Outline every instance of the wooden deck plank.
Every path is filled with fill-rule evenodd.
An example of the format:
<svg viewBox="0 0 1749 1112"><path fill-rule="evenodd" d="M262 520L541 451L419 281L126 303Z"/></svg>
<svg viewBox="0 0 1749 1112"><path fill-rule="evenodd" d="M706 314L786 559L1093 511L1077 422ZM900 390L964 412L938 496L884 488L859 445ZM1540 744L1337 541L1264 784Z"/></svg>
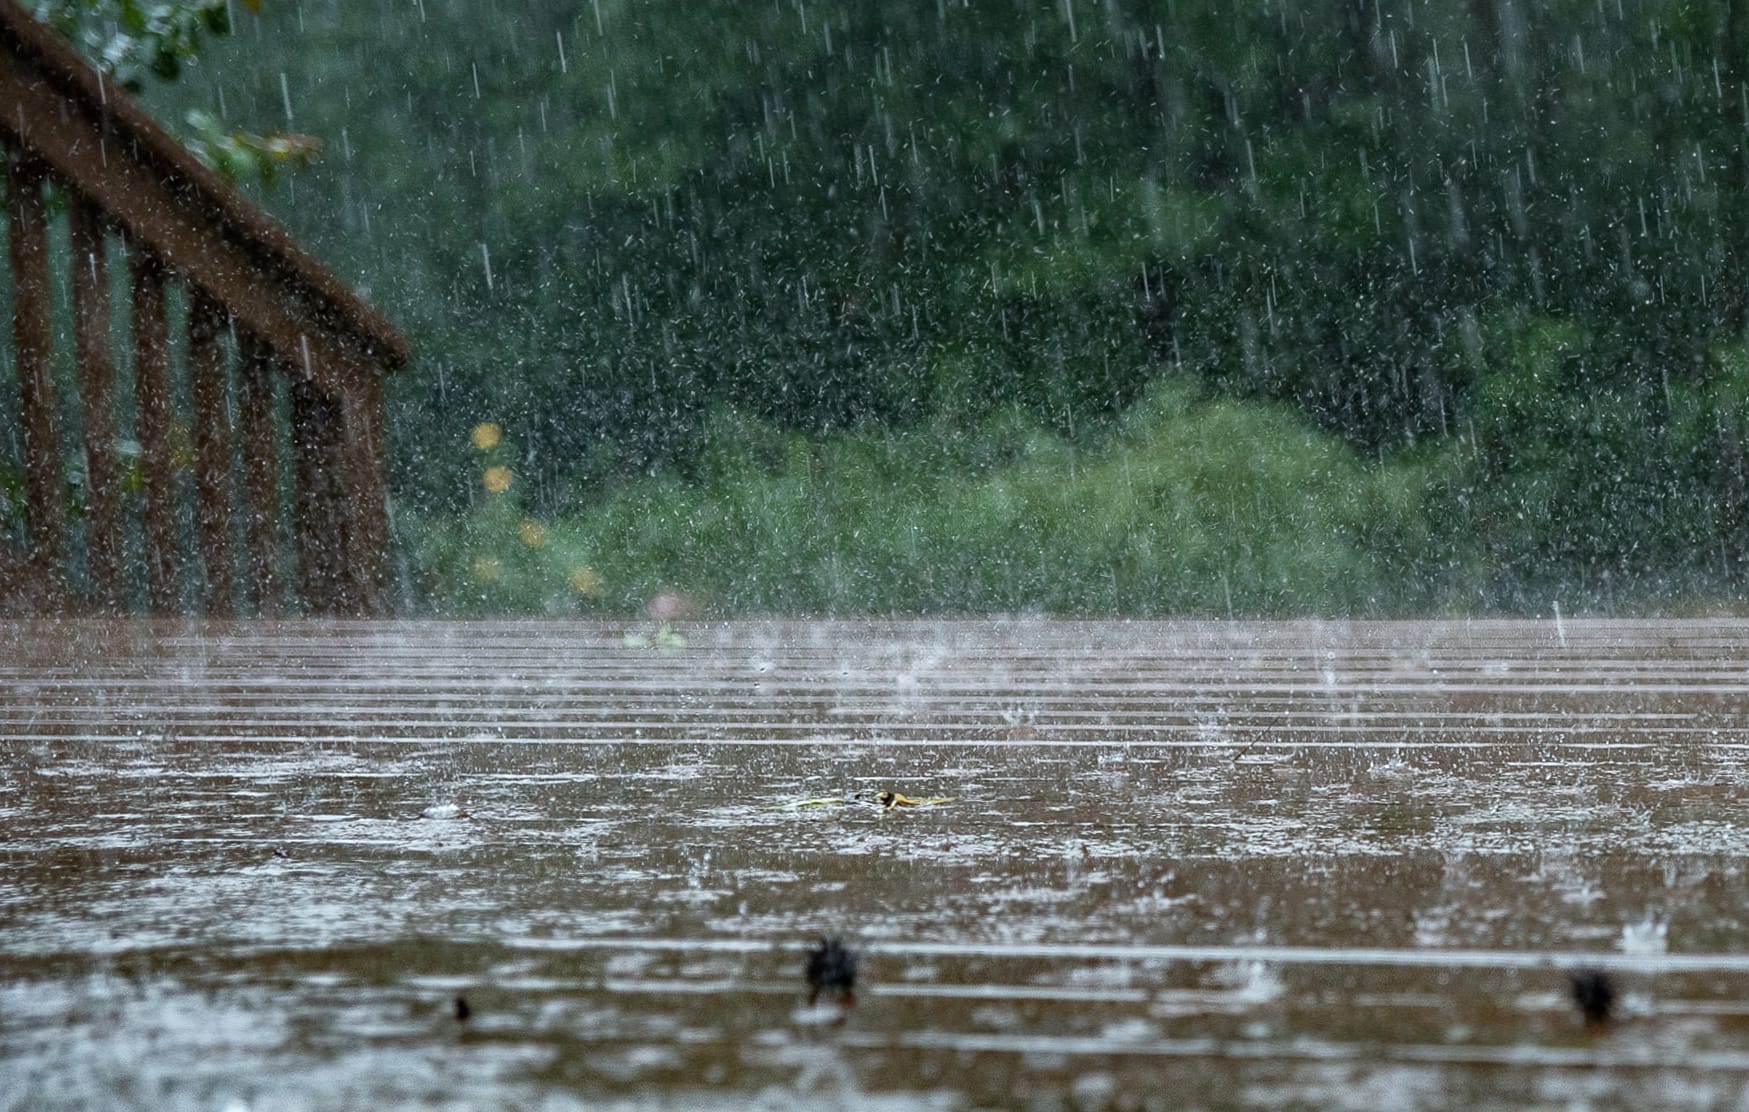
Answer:
<svg viewBox="0 0 1749 1112"><path fill-rule="evenodd" d="M105 1024L100 1076L139 1079L145 1044L174 1104L184 1070L249 1088L262 1103L424 1107L432 1082L468 1107L664 1102L730 1108L770 1096L828 1107L1140 1105L1161 1094L1213 1108L1304 1106L1721 1107L1749 1083L1749 823L1749 622L1137 623L1021 621L689 623L666 653L626 642L626 623L97 622L0 624L0 919L8 933L0 986L0 1071L29 1078L88 1076L94 1025ZM864 953L857 1004L837 1023L802 1006L801 953L819 933L841 933ZM1622 992L1617 1018L1592 1030L1575 1013L1566 976L1579 967L1608 970ZM956 800L912 810L780 804L884 789ZM184 1010L226 1013L260 1038L215 1043Z"/></svg>

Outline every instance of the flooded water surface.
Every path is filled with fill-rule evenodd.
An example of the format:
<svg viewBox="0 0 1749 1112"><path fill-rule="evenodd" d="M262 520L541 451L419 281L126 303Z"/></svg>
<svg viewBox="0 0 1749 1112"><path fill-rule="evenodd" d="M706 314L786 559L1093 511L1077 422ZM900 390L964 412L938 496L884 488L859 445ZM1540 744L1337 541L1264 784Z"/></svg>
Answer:
<svg viewBox="0 0 1749 1112"><path fill-rule="evenodd" d="M667 631L601 624L4 624L0 636L0 1109L719 1108L1735 1108L1749 1078L1749 622L1296 624L971 621L698 623ZM808 948L832 935L860 954L853 1002L808 999ZM1581 969L1611 997L1588 1023L1571 986ZM921 804L881 807L883 791Z"/></svg>

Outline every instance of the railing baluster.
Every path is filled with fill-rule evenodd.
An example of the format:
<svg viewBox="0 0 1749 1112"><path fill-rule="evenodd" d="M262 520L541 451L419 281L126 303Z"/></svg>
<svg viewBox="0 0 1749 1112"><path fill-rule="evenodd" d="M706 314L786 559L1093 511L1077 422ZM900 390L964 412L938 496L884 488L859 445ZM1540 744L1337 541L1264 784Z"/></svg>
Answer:
<svg viewBox="0 0 1749 1112"><path fill-rule="evenodd" d="M110 303L106 269L105 231L100 211L78 194L69 194L70 258L75 354L81 400L86 469L86 519L92 595L99 608L112 613L124 609L126 594L121 562L122 518L118 468L115 451L116 425L114 410L115 371L110 351Z"/></svg>
<svg viewBox="0 0 1749 1112"><path fill-rule="evenodd" d="M193 431L196 454L197 519L202 559L205 567L205 613L229 614L235 611L230 542L231 508L230 453L226 404L226 370L224 352L219 341L226 319L222 307L201 289L190 286L188 322L191 389L194 412Z"/></svg>
<svg viewBox="0 0 1749 1112"><path fill-rule="evenodd" d="M274 359L268 348L252 333L239 329L240 366L239 381L240 432L242 438L249 582L258 616L276 616L281 613L280 586L278 571L278 526L279 514L273 408L273 387Z"/></svg>
<svg viewBox="0 0 1749 1112"><path fill-rule="evenodd" d="M381 389L375 384L349 391L342 399L348 483L342 494L346 510L354 523L352 551L348 559L357 594L355 605L361 613L374 615L388 613L388 554L389 550L388 491L385 463L387 450Z"/></svg>
<svg viewBox="0 0 1749 1112"><path fill-rule="evenodd" d="M144 525L148 596L153 613L172 613L179 607L180 559L177 530L168 341L165 296L166 275L164 266L139 244L129 244L129 258L137 408L145 500Z"/></svg>
<svg viewBox="0 0 1749 1112"><path fill-rule="evenodd" d="M308 379L294 378L291 387L291 421L293 458L296 481L296 506L295 525L303 601L307 612L329 614L351 608L347 580L347 558L352 547L352 535L340 495L344 478L340 455L340 407L332 396Z"/></svg>
<svg viewBox="0 0 1749 1112"><path fill-rule="evenodd" d="M64 480L62 472L51 361L50 288L45 210L42 192L44 176L40 167L11 151L6 159L7 206L13 286L14 341L18 369L26 469L27 555L38 573L56 581L62 576Z"/></svg>

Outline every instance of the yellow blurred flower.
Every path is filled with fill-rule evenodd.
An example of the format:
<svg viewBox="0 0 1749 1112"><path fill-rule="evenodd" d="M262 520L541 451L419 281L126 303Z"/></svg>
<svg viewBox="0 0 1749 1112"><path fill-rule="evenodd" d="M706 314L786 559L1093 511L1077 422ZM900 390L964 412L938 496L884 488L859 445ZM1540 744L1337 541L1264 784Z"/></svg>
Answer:
<svg viewBox="0 0 1749 1112"><path fill-rule="evenodd" d="M474 427L471 435L472 443L478 450L485 451L492 449L499 443L502 435L501 427L497 423L489 422L483 422Z"/></svg>
<svg viewBox="0 0 1749 1112"><path fill-rule="evenodd" d="M509 489L512 479L512 474L509 468L502 466L493 466L485 470L483 477L483 482L486 489L493 493L503 493Z"/></svg>
<svg viewBox="0 0 1749 1112"><path fill-rule="evenodd" d="M580 566L573 569L568 577L570 585L580 593L592 596L599 594L603 583L602 578L596 570L588 566Z"/></svg>
<svg viewBox="0 0 1749 1112"><path fill-rule="evenodd" d="M544 528L539 522L532 520L527 520L520 525L518 531L519 539L528 547L538 547L544 544L545 538Z"/></svg>
<svg viewBox="0 0 1749 1112"><path fill-rule="evenodd" d="M501 570L501 565L499 560L493 557L482 556L475 558L473 565L473 572L476 579L482 581L494 581L499 577Z"/></svg>

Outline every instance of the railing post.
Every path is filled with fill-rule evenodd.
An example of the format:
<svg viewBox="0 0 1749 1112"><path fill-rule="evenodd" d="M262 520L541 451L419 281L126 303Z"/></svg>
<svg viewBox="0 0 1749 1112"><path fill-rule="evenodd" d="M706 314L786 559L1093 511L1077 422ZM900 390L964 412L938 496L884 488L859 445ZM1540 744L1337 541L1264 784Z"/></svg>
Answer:
<svg viewBox="0 0 1749 1112"><path fill-rule="evenodd" d="M388 577L389 528L383 402L381 382L373 380L346 392L342 397L343 437L342 451L346 465L345 507L352 524L349 534L351 545L348 561L355 592L354 607L362 615L380 615L389 612Z"/></svg>
<svg viewBox="0 0 1749 1112"><path fill-rule="evenodd" d="M110 303L106 272L105 232L100 211L83 196L71 192L68 197L71 283L75 352L81 402L86 468L86 519L92 593L98 608L114 614L124 609L126 596L121 557L122 521L119 474L115 451L116 429L114 410L115 371L110 351Z"/></svg>
<svg viewBox="0 0 1749 1112"><path fill-rule="evenodd" d="M163 264L141 245L130 242L131 317L141 460L144 482L144 531L148 597L153 613L173 613L180 605L180 557L177 532L168 341L165 296L166 274Z"/></svg>
<svg viewBox="0 0 1749 1112"><path fill-rule="evenodd" d="M293 446L297 488L297 529L302 594L311 613L363 616L386 612L388 532L380 383L371 382L332 393L308 379L296 379L291 386Z"/></svg>
<svg viewBox="0 0 1749 1112"><path fill-rule="evenodd" d="M191 286L189 290L188 335L196 467L197 519L201 556L205 569L204 611L209 614L231 614L235 612L235 593L233 589L230 535L231 493L225 358L219 339L227 318L221 306L200 288Z"/></svg>
<svg viewBox="0 0 1749 1112"><path fill-rule="evenodd" d="M278 541L279 501L273 406L273 354L253 332L239 328L239 402L244 486L247 507L245 519L248 560L248 580L258 615L268 617L281 614L280 581L278 571Z"/></svg>
<svg viewBox="0 0 1749 1112"><path fill-rule="evenodd" d="M309 379L295 378L291 385L291 431L296 490L295 526L303 602L308 613L333 614L351 609L347 562L354 544L341 497L343 478L340 454L341 408L334 398Z"/></svg>
<svg viewBox="0 0 1749 1112"><path fill-rule="evenodd" d="M41 167L11 149L6 160L6 193L13 286L14 339L18 370L26 472L27 560L52 583L62 577L64 486L56 418L56 404L51 362L50 290L45 209L42 191L44 176Z"/></svg>

